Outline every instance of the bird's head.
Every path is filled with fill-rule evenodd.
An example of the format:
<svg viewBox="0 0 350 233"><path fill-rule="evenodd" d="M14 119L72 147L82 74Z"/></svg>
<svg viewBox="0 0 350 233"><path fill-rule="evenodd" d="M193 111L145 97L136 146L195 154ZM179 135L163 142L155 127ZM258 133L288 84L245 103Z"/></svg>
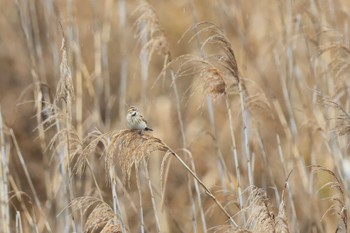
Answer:
<svg viewBox="0 0 350 233"><path fill-rule="evenodd" d="M137 107L133 106L132 106L128 109L127 113L128 115L133 117L137 115L138 111L139 112Z"/></svg>

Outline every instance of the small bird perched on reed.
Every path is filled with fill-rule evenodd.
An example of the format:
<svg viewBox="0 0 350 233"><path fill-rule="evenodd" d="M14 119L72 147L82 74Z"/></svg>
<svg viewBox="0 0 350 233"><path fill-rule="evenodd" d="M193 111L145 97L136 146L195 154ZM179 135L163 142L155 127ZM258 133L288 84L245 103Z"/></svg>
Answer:
<svg viewBox="0 0 350 233"><path fill-rule="evenodd" d="M132 106L128 109L127 113L127 117L126 117L128 125L128 128L132 130L139 130L140 135L142 131L153 131L152 129L147 126L147 122L140 113L137 107Z"/></svg>

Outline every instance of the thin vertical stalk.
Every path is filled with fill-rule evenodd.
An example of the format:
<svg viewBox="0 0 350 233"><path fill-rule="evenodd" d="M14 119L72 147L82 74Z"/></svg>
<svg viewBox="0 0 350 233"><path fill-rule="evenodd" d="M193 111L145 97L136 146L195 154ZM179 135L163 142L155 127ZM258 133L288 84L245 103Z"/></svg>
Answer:
<svg viewBox="0 0 350 233"><path fill-rule="evenodd" d="M76 80L76 118L77 124L76 124L78 136L81 137L83 136L83 83L82 66L82 62L81 53L79 45L79 29L77 26L74 31L75 31L75 37L74 35L75 40L74 44L73 49L75 52L75 56L77 65L75 74Z"/></svg>
<svg viewBox="0 0 350 233"><path fill-rule="evenodd" d="M19 211L16 211L16 233L23 233L23 229L22 224L21 215Z"/></svg>
<svg viewBox="0 0 350 233"><path fill-rule="evenodd" d="M202 222L203 228L203 232L207 232L207 228L205 216L203 209L204 211L204 209L202 205L201 195L200 193L199 186L197 180L196 182L195 180L194 185L196 191L197 197L197 202L200 212L200 214ZM195 170L195 166L194 161L192 157L190 157L191 165L193 171L196 172Z"/></svg>
<svg viewBox="0 0 350 233"><path fill-rule="evenodd" d="M116 168L114 167L109 170L109 176L111 179L111 188L113 199L113 203L114 219L114 223L116 226L118 222L118 220L121 225L122 233L126 233L125 225L122 217L121 210L121 205L120 205L117 192L116 179L118 179L116 175ZM109 138L107 142L108 144L108 148L110 143L110 142Z"/></svg>
<svg viewBox="0 0 350 233"><path fill-rule="evenodd" d="M64 103L63 105L63 109L65 109L66 115L66 120L65 124L66 124L65 130L66 128L65 143L65 154L66 152L65 158L69 157L70 155L70 136L69 131L70 133L71 123L70 119L72 115L72 113L70 103ZM69 159L67 159L68 163L68 177L66 172L65 174L64 179L64 184L66 188L68 203L71 203L74 198L74 192L70 177L72 177L69 163ZM76 232L77 227L75 221L75 220L71 206L69 209L72 220L72 227L73 232ZM64 160L60 162L64 164Z"/></svg>
<svg viewBox="0 0 350 233"><path fill-rule="evenodd" d="M46 68L45 68L42 44L41 40L42 40L39 29L38 12L37 14L36 4L31 4L28 0L29 17L32 35L33 37L34 47L36 62L37 66L34 68L39 71L38 72L40 77L45 81L46 81Z"/></svg>
<svg viewBox="0 0 350 233"><path fill-rule="evenodd" d="M257 132L258 142L262 156L262 158L264 163L264 167L267 169L270 180L274 188L277 190L277 187L272 170L270 164L268 154L267 156L265 145L260 133L259 129ZM278 194L278 192L276 192L276 202L279 206L280 204L280 198Z"/></svg>
<svg viewBox="0 0 350 233"><path fill-rule="evenodd" d="M196 212L196 206L195 204L193 195L192 190L192 181L191 183L192 178L191 180L188 174L188 183L187 181L188 185L187 185L189 196L190 194L190 199L192 214L192 221L193 229L193 233L197 233L197 225L198 227Z"/></svg>
<svg viewBox="0 0 350 233"><path fill-rule="evenodd" d="M142 22L140 31L142 31L140 40L141 40L142 51L140 55L141 65L141 84L142 82L141 89L142 106L144 109L147 105L147 87L148 83L149 61L149 52L147 48L146 49L146 45L148 41L148 30L144 28L150 27L147 24L147 22Z"/></svg>
<svg viewBox="0 0 350 233"><path fill-rule="evenodd" d="M37 206L39 210L43 211L41 207L41 204L37 193L35 189L25 162L23 158L22 154L20 150L16 139L14 133L12 129L10 129L10 135L11 137L17 153L18 158L25 174L25 176L29 185L31 191L33 195L35 205Z"/></svg>
<svg viewBox="0 0 350 233"><path fill-rule="evenodd" d="M242 120L243 126L242 124L244 139L243 144L244 142L244 148L247 161L247 165L248 171L247 169L249 182L250 187L253 187L254 183L251 166L251 157L249 148L249 144L248 125L247 125L249 118L249 113L246 111L244 103L245 100L244 95L244 90L243 90L241 81L239 80L238 86L239 88L240 104L241 108Z"/></svg>
<svg viewBox="0 0 350 233"><path fill-rule="evenodd" d="M120 37L121 42L120 43L120 51L121 49L120 57L121 55L120 64L120 81L119 100L120 118L123 119L126 111L125 106L126 99L127 77L127 68L128 64L127 55L128 55L126 51L127 47L126 33L122 33ZM126 27L126 13L125 0L120 0L118 1L119 5L119 23L120 31L125 31Z"/></svg>
<svg viewBox="0 0 350 233"><path fill-rule="evenodd" d="M230 103L227 94L225 96L225 100L228 117L229 121L230 133L231 137L232 149L236 171L237 180L238 190L239 199L240 209L243 209L243 205L244 205L243 201L242 188L241 186L242 184L241 180L239 163L238 159L236 142L234 132L233 126L232 113ZM245 221L245 217L243 214L244 218L244 223Z"/></svg>
<svg viewBox="0 0 350 233"><path fill-rule="evenodd" d="M73 21L71 20L69 22L68 20L67 31L67 42L68 46L66 47L71 48L72 48L73 34ZM73 13L73 9L72 4L73 4L73 0L66 0L67 16L69 19L74 19ZM70 49L68 51L68 63L72 68L72 57L73 59L72 52L74 52Z"/></svg>
<svg viewBox="0 0 350 233"><path fill-rule="evenodd" d="M173 70L170 71L171 74L173 91L175 95L176 108L178 117L178 120L180 125L180 129L183 146L185 150L187 150L187 146L186 142L184 126L182 117L181 110L179 95L176 83L176 79ZM201 214L203 229L207 230L205 218L205 216L203 212L203 208L201 208L201 203L200 192L198 186L197 180L195 179L194 178L194 183L196 192L197 194L199 206L199 210ZM192 167L195 167L194 163L195 162L191 161ZM196 219L196 212L193 212L193 215ZM190 194L190 198L194 198L192 194ZM191 202L194 203L194 200L191 199ZM197 224L195 224L194 227L197 227Z"/></svg>
<svg viewBox="0 0 350 233"><path fill-rule="evenodd" d="M138 194L139 200L140 216L141 230L140 228L141 232L142 233L146 232L145 231L144 226L145 226L143 212L142 195L140 181L139 170L140 169L136 168L136 178Z"/></svg>
<svg viewBox="0 0 350 233"><path fill-rule="evenodd" d="M117 192L116 188L117 190L116 182L113 180L112 179L111 188L113 199L113 208L115 217L114 219L114 223L116 226L118 222L118 220L121 225L122 232L124 233L126 232L121 213L119 201Z"/></svg>
<svg viewBox="0 0 350 233"><path fill-rule="evenodd" d="M296 224L292 224L293 227L293 225L297 226L296 229L299 229L299 225L297 219L296 211L292 195L292 191L291 187L290 187L288 182L285 184L288 189L288 194L289 200L291 207L293 215L293 219L291 220ZM284 174L286 178L287 176L287 171L284 165L285 165L285 163L283 151L282 149L279 135L277 133L276 138L278 149L279 156L282 164L282 166L284 169Z"/></svg>
<svg viewBox="0 0 350 233"><path fill-rule="evenodd" d="M17 200L19 200L21 209L23 214L24 214L29 224L32 228L32 232L39 233L38 224L37 220L36 219L36 214L34 213L32 213L32 217L23 199L20 191L15 182L13 177L10 175L8 179L11 186L16 196ZM45 226L46 226L47 232L52 232L52 231L49 224L48 226L48 222Z"/></svg>
<svg viewBox="0 0 350 233"><path fill-rule="evenodd" d="M155 219L157 230L158 233L162 232L161 231L161 229L158 216L156 205L155 199L154 197L152 185L149 173L147 166L147 164L144 157L143 162L143 163L145 171L146 179L148 180L148 184L151 196L152 206L154 213Z"/></svg>
<svg viewBox="0 0 350 233"><path fill-rule="evenodd" d="M195 179L194 182L194 186L196 191L197 197L197 204L199 208L200 212L201 219L203 226L203 232L207 232L207 228L206 224L205 215L203 211L203 209L201 197L200 190L198 184L198 183ZM193 172L196 173L195 168L194 160L193 159L192 154L188 149L184 149L185 152L187 152L190 162L191 166Z"/></svg>
<svg viewBox="0 0 350 233"><path fill-rule="evenodd" d="M177 86L176 81L175 75L173 71L173 70L170 71L171 75L173 91L175 95L175 101L177 113L178 119L179 122L181 135L183 147L186 148L187 148L186 140L185 135L184 125L182 116L181 111L180 100Z"/></svg>
<svg viewBox="0 0 350 233"><path fill-rule="evenodd" d="M95 85L96 95L94 99L95 101L95 110L98 114L96 115L101 116L100 111L101 111L100 100L102 98L103 94L103 89L102 70L102 66L101 62L102 58L101 46L102 48L101 41L101 34L100 29L98 25L98 22L96 22L96 30L94 34L94 69L95 79L96 77Z"/></svg>
<svg viewBox="0 0 350 233"><path fill-rule="evenodd" d="M109 40L110 42L111 26L112 12L114 1L112 0L108 0L106 1L105 2L105 9L104 14L105 18L103 21L101 37L101 56L102 72L104 85L103 88L103 100L105 104L105 106L103 109L104 121L106 128L109 128L111 123L111 113L110 115L111 107L110 101L111 95L111 84L109 67L108 46Z"/></svg>
<svg viewBox="0 0 350 233"><path fill-rule="evenodd" d="M46 77L46 73L43 55L43 51L41 43L41 38L39 34L39 29L36 6L33 6L36 4L31 4L27 1L20 1L21 3L15 0L17 10L20 21L21 28L25 37L26 45L30 59L31 65L31 75L35 86L34 91L34 96L41 97L42 93L40 87L41 79L47 82ZM41 120L41 98L36 101L37 107L37 119L40 144L42 151L46 150L45 149L44 130L42 125L40 124ZM50 182L49 165L48 161L47 156L43 156L44 172L45 191L48 199L52 201L52 197L49 184ZM57 47L56 44L53 46Z"/></svg>
<svg viewBox="0 0 350 233"><path fill-rule="evenodd" d="M2 231L5 232L10 233L10 212L9 208L8 185L8 181L7 177L8 173L8 167L6 150L5 149L6 145L4 133L4 127L2 115L1 106L0 107L0 132L1 154L1 177L0 181L1 183L0 194L0 201L5 204L1 204L1 208L0 209L1 213L2 225Z"/></svg>

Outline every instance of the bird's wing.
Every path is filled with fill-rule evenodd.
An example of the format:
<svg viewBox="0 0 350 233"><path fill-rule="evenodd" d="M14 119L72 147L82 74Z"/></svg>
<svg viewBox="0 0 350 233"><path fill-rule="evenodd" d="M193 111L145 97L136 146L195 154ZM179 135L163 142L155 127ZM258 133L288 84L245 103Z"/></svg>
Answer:
<svg viewBox="0 0 350 233"><path fill-rule="evenodd" d="M143 121L147 124L147 122L142 115L140 115Z"/></svg>

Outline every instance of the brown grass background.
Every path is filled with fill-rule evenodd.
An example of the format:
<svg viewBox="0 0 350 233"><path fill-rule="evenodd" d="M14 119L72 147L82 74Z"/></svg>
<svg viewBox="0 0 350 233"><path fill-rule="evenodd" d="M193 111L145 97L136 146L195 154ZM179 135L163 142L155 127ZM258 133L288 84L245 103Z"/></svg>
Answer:
<svg viewBox="0 0 350 233"><path fill-rule="evenodd" d="M152 0L147 2L159 19L150 28L159 27L167 40L166 47L175 61L163 76L165 60L164 52L156 49L143 69L141 55L144 42L137 35L137 30L145 25L135 23L146 9L139 8L144 1L104 0L52 0L48 1L0 0L0 101L3 120L2 133L1 215L0 232L101 232L118 232L120 227L113 227L113 198L110 184L106 182L105 151L100 141L86 158L92 166L76 176L71 169L79 159L73 157L65 168L67 175L60 174L59 145L67 145L79 150L78 157L90 141L83 142L96 129L103 134L126 129L126 111L128 105L138 106L153 131L151 135L162 140L186 162L235 220L239 227L230 226L227 217L201 187L196 191L193 178L177 160L172 159L167 175L161 174L164 151L154 151L149 154L137 147L126 156L121 148L114 159L106 161L117 167L122 159L137 154L141 157L138 181L133 167L129 184L118 183L116 188L127 232L141 232L141 215L144 219L145 232L245 232L336 232L346 232L349 195L350 163L349 159L350 111L350 80L349 23L350 2L346 0L273 1L187 0L170 1ZM182 77L175 77L179 98L177 102L170 70L176 72L184 61L181 55L202 56L224 53L219 46L210 44L201 50L201 45L212 33L207 31L196 34L201 25L186 33L191 26L204 21L218 25L230 42L236 58L241 82L245 84L244 115L241 110L242 102L234 78L225 73L225 93L206 92L201 85L213 85L210 80L200 75L195 64L188 65L194 71ZM53 100L60 77L62 28L75 97L70 104L71 112L64 112L64 104L59 105L65 117L61 126L74 131L67 142L59 136L51 149L48 144L57 132L56 126L49 128L37 118L39 82L48 85ZM67 207L74 199L82 196L103 198L102 211L96 214L90 205L85 211ZM280 231L278 222L273 230L261 228L259 224L268 226L267 218L276 220L282 199L282 192L284 196L286 229ZM238 157L238 165L234 160L229 117L230 112ZM100 229L91 228L91 215L97 222L106 217ZM255 192L249 181L249 175L253 176L253 185L266 191L266 195ZM274 216L258 215L266 212L260 208L267 203ZM179 111L183 119L185 146L178 117ZM247 151L248 147L252 171L247 170ZM252 193L264 199L255 202L248 196ZM210 94L214 98L211 110L207 101ZM152 207L151 196L155 196L156 215ZM101 191L99 196L91 171L95 177ZM71 198L66 201L66 187L71 190ZM127 143L116 140L120 147L129 147ZM162 198L161 182L165 182L166 188ZM156 226L155 216L160 219L160 231ZM214 123L210 124L210 114L215 114ZM143 199L142 211L139 204L139 195ZM76 199L73 206L83 203L80 199ZM201 218L201 210L205 215L205 225ZM31 188L28 180L32 181L36 194ZM319 164L328 170L312 167ZM47 130L40 136L40 127ZM117 178L123 180L118 168ZM148 181L152 184L153 195L149 188ZM131 144L137 140L130 135ZM144 157L148 170L142 165ZM72 157L69 151L64 157ZM227 96L229 105L224 101ZM9 190L5 193L6 184Z"/></svg>

